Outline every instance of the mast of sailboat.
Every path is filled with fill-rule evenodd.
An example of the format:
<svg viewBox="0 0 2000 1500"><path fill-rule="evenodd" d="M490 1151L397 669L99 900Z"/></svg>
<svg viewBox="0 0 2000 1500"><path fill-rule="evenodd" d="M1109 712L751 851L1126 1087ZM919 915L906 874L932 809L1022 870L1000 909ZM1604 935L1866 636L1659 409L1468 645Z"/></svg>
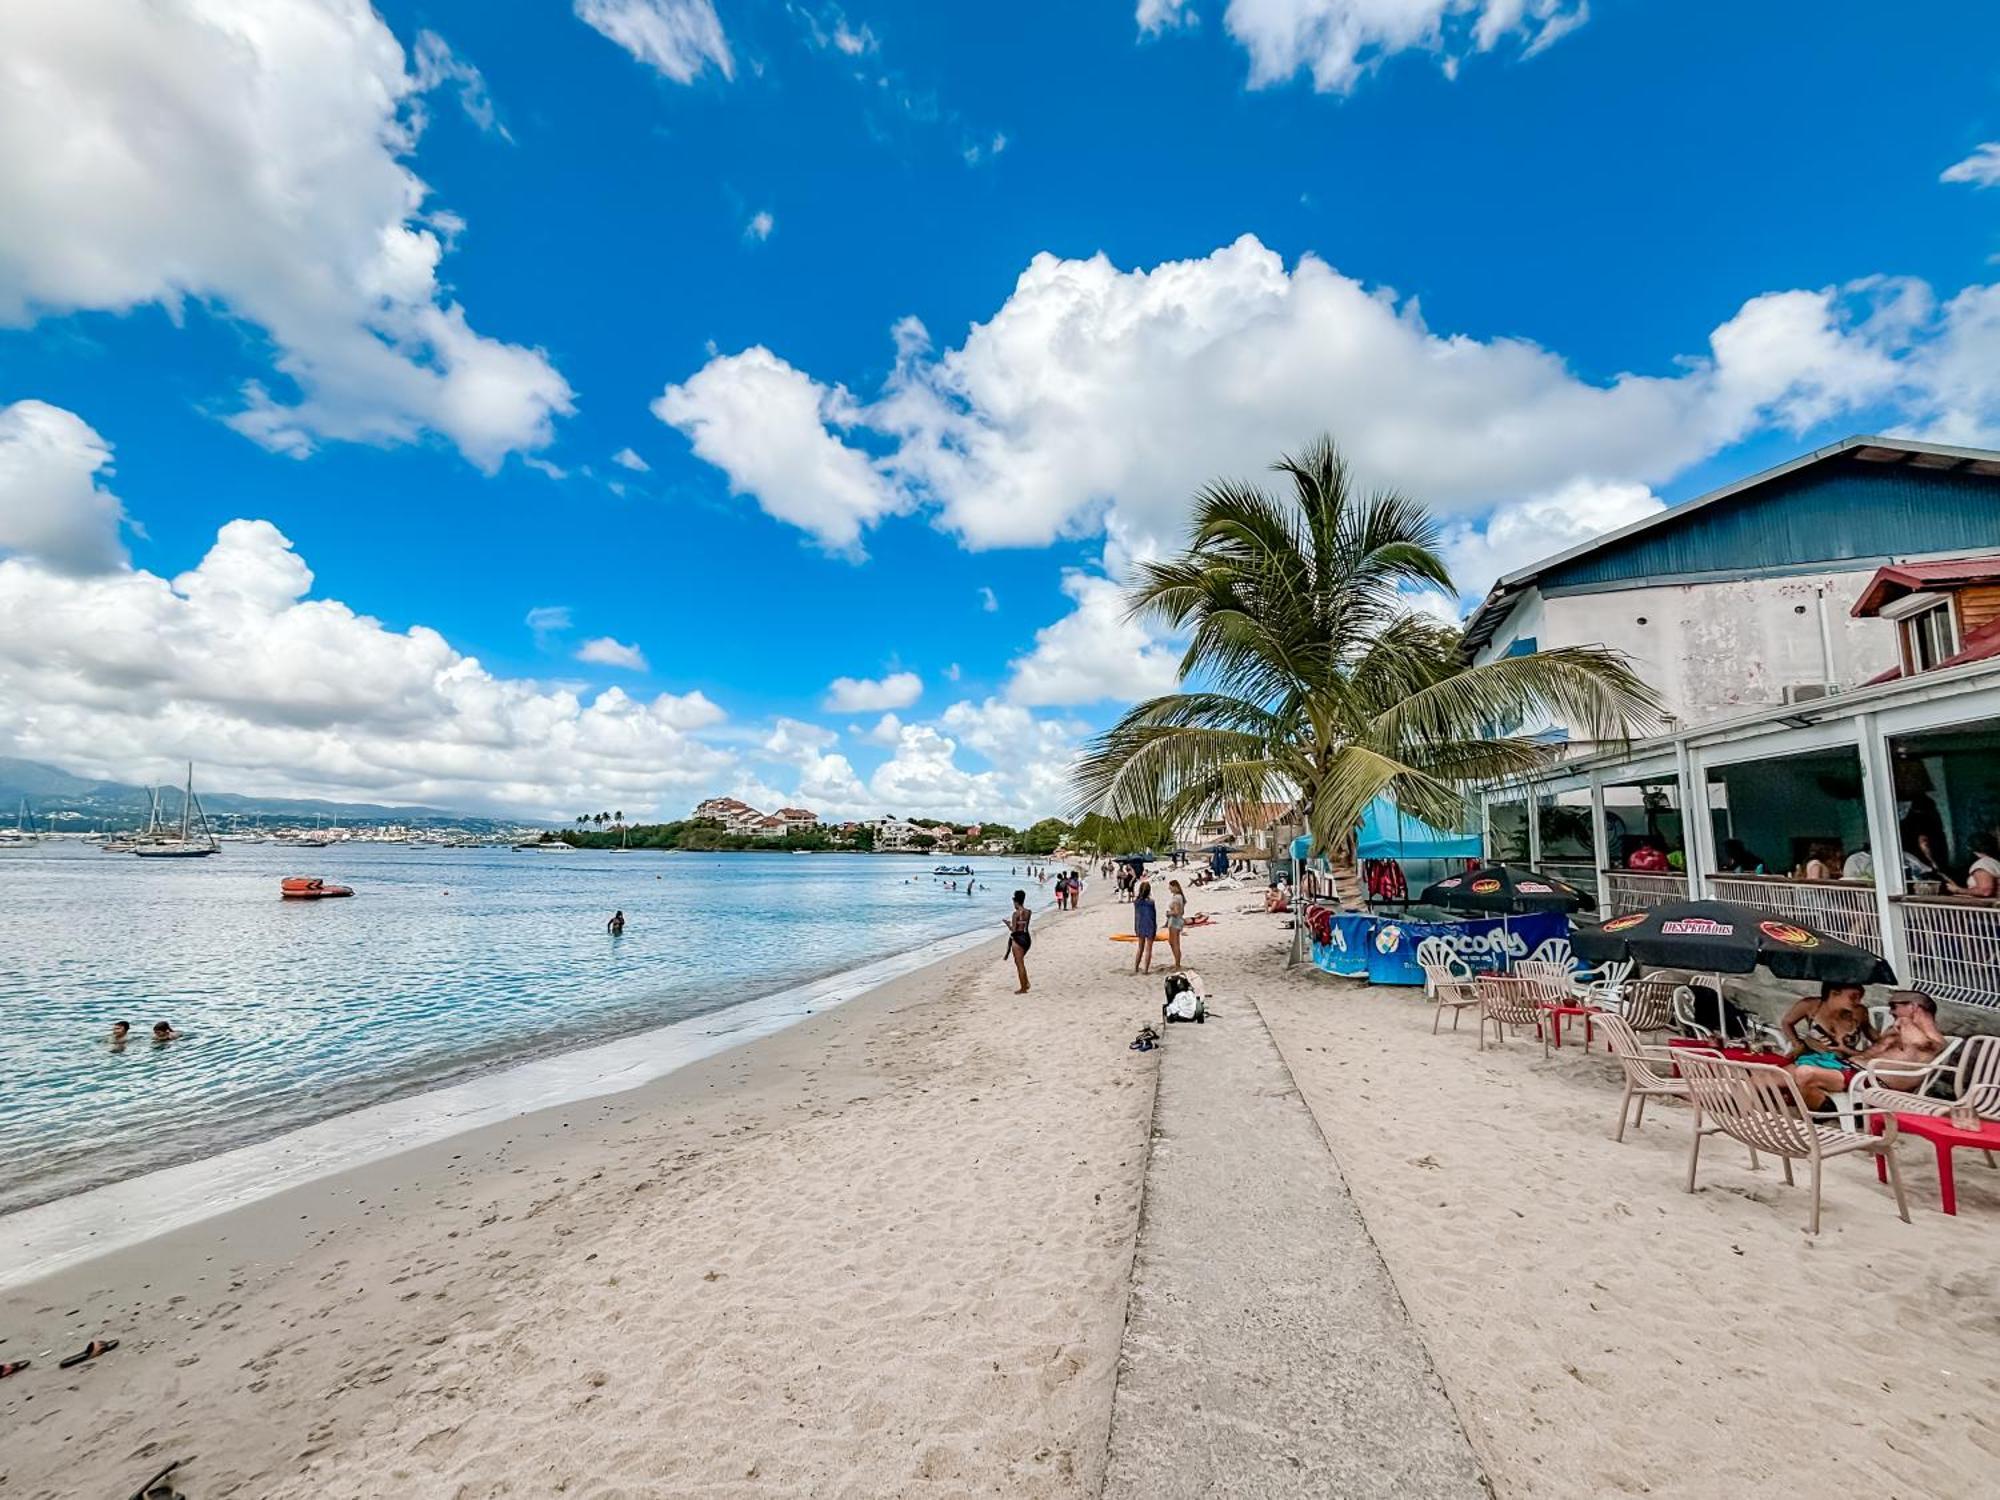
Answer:
<svg viewBox="0 0 2000 1500"><path fill-rule="evenodd" d="M184 792L180 839L183 844L187 843L189 838L189 824L192 799L192 761L187 764L187 777Z"/></svg>

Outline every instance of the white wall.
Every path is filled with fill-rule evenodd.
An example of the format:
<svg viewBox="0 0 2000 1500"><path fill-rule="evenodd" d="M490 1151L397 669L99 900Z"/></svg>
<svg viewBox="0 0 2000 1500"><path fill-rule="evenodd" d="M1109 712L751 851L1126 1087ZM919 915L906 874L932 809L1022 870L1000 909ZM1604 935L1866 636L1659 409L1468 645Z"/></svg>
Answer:
<svg viewBox="0 0 2000 1500"><path fill-rule="evenodd" d="M1543 597L1538 590L1528 592L1479 660L1504 655L1512 640L1533 635L1539 650L1561 645L1603 644L1626 653L1639 675L1660 693L1668 711L1684 726L1705 724L1783 701L1785 686L1821 683L1824 673L1817 589L1824 587L1832 644L1831 678L1837 687L1854 687L1898 662L1894 626L1883 619L1852 619L1849 611L1876 569L1871 567L1843 572L1678 585Z"/></svg>

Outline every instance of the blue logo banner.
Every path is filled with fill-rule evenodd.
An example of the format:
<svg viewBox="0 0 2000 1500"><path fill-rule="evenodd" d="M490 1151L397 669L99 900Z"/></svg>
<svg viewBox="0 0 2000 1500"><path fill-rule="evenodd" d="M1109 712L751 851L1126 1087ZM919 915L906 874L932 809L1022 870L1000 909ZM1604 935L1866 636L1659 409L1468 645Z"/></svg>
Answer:
<svg viewBox="0 0 2000 1500"><path fill-rule="evenodd" d="M1559 913L1535 913L1504 918L1483 918L1451 923L1409 921L1371 914L1341 913L1332 917L1329 943L1312 942L1312 962L1323 971L1346 977L1366 977L1374 984L1420 986L1424 980L1416 958L1417 945L1430 938L1441 938L1459 958L1475 972L1502 970L1517 959L1528 957L1546 940L1569 937L1568 917Z"/></svg>

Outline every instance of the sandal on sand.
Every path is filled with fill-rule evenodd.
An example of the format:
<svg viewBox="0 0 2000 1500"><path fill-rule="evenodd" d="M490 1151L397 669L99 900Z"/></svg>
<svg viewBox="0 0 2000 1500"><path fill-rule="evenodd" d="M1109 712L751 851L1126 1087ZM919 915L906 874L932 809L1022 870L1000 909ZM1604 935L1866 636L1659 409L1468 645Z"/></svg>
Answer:
<svg viewBox="0 0 2000 1500"><path fill-rule="evenodd" d="M26 1360L0 1363L0 1380L12 1376L27 1368L32 1361Z"/></svg>
<svg viewBox="0 0 2000 1500"><path fill-rule="evenodd" d="M96 1358L119 1347L119 1340L113 1340L93 1340L81 1351L65 1358L59 1362L59 1368L66 1369Z"/></svg>

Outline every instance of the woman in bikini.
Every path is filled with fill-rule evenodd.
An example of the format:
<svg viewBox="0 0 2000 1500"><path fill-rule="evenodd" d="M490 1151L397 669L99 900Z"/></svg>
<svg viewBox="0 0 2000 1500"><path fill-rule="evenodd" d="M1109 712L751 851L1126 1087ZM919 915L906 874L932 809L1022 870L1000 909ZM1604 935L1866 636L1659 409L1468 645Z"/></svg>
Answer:
<svg viewBox="0 0 2000 1500"><path fill-rule="evenodd" d="M1182 933L1185 923L1186 897L1179 879L1171 879L1168 884L1170 895L1166 918L1167 936L1172 956L1172 970L1177 971L1184 967L1181 947Z"/></svg>
<svg viewBox="0 0 2000 1500"><path fill-rule="evenodd" d="M1032 914L1026 905L1025 891L1018 890L1013 893L1013 907L1005 924L1009 933L1006 952L1014 963L1019 980L1017 995L1029 992L1030 984L1025 965L1025 957L1031 946L1032 939L1029 928Z"/></svg>

